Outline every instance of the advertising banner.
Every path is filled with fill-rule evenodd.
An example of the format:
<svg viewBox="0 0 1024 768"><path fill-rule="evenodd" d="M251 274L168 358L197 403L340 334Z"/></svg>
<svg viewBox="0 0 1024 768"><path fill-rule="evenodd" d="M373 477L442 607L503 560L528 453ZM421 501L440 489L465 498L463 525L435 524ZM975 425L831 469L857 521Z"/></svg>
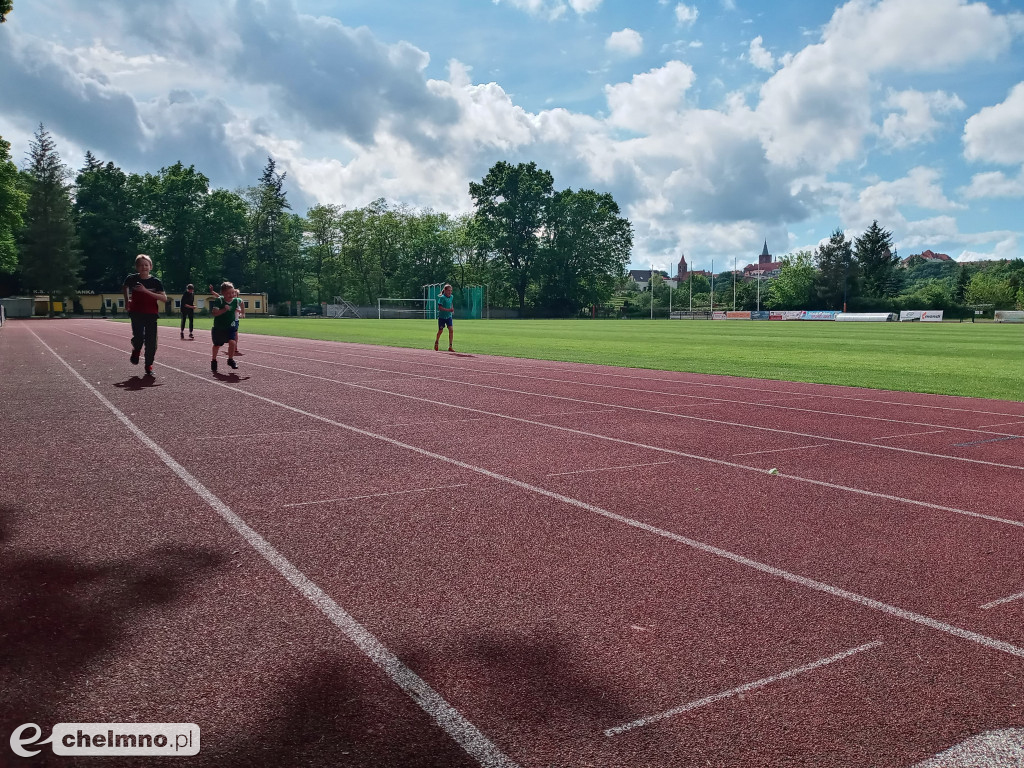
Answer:
<svg viewBox="0 0 1024 768"><path fill-rule="evenodd" d="M800 320L830 321L834 320L839 311L801 311L800 316Z"/></svg>
<svg viewBox="0 0 1024 768"><path fill-rule="evenodd" d="M714 311L712 319L717 320L723 320L727 319L727 313L723 311Z"/></svg>
<svg viewBox="0 0 1024 768"><path fill-rule="evenodd" d="M775 311L770 311L769 316L769 320L781 320L785 319L785 313L782 311L773 310Z"/></svg>
<svg viewBox="0 0 1024 768"><path fill-rule="evenodd" d="M901 310L899 320L902 322L912 321L935 322L942 322L943 314L943 310Z"/></svg>
<svg viewBox="0 0 1024 768"><path fill-rule="evenodd" d="M771 319L769 311L751 311L750 314L750 320L767 320Z"/></svg>
<svg viewBox="0 0 1024 768"><path fill-rule="evenodd" d="M803 311L782 311L782 320L798 320L803 319Z"/></svg>
<svg viewBox="0 0 1024 768"><path fill-rule="evenodd" d="M751 320L751 311L727 311L726 313L727 319L734 320Z"/></svg>

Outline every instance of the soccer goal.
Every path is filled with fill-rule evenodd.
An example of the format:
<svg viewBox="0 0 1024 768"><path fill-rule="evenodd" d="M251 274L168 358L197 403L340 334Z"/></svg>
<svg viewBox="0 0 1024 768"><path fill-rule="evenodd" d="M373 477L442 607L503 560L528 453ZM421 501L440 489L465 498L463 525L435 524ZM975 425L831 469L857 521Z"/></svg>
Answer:
<svg viewBox="0 0 1024 768"><path fill-rule="evenodd" d="M378 303L378 319L421 319L433 317L433 308L429 306L427 300L423 298L379 298Z"/></svg>

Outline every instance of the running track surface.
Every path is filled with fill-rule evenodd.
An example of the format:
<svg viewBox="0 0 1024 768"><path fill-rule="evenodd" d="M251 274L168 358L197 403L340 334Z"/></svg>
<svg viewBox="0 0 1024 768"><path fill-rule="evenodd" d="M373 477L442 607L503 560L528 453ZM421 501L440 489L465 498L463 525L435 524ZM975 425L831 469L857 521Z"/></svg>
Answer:
<svg viewBox="0 0 1024 768"><path fill-rule="evenodd" d="M202 728L202 752L182 764L210 766L887 766L1024 766L1024 404L243 335L238 372L210 373L208 331L191 343L162 327L154 381L128 363L128 327L104 321L11 321L0 330L3 459L0 465L0 764L95 765L89 758L15 757L6 741L18 725L33 722L47 735L57 722L189 722ZM145 758L106 758L104 765L145 765Z"/></svg>

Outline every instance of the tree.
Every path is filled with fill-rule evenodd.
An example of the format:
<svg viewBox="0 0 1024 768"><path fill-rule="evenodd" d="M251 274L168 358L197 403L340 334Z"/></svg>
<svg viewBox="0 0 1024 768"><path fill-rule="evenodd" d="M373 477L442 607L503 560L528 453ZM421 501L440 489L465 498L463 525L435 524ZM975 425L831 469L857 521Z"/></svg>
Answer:
<svg viewBox="0 0 1024 768"><path fill-rule="evenodd" d="M970 275L966 264L960 264L957 271L956 280L953 296L955 302L961 304L965 303L965 296L967 288L970 282Z"/></svg>
<svg viewBox="0 0 1024 768"><path fill-rule="evenodd" d="M525 297L533 275L536 258L540 248L540 234L545 222L545 208L553 193L553 178L550 172L538 168L535 163L513 165L500 161L491 168L481 183L470 183L469 192L475 203L478 224L490 250L496 253L506 277L518 297L520 312L525 308Z"/></svg>
<svg viewBox="0 0 1024 768"><path fill-rule="evenodd" d="M773 309L801 309L811 306L818 273L814 265L814 255L809 251L800 251L783 257L779 276L771 281L767 287L767 299L762 290L762 305Z"/></svg>
<svg viewBox="0 0 1024 768"><path fill-rule="evenodd" d="M860 273L858 265L854 262L852 246L841 229L836 229L830 237L829 241L818 248L815 258L819 272L815 290L818 299L824 309L844 309L848 299L858 293Z"/></svg>
<svg viewBox="0 0 1024 768"><path fill-rule="evenodd" d="M987 271L980 271L973 276L965 292L965 300L968 305L977 305L984 304L993 305L994 309L1012 309L1016 303L1016 294L1009 281Z"/></svg>
<svg viewBox="0 0 1024 768"><path fill-rule="evenodd" d="M77 190L75 201L78 234L84 265L82 278L84 287L100 292L116 290L125 276L131 269L135 257L140 251L142 234L136 210L136 199L129 186L128 176L111 162L105 165L87 151L86 163L76 178Z"/></svg>
<svg viewBox="0 0 1024 768"><path fill-rule="evenodd" d="M617 278L624 274L632 246L632 227L629 221L619 216L619 208L610 194L600 194L592 190L573 191L569 189L553 194L547 205L538 267L539 303L558 314L573 315L583 307L603 304L613 294Z"/></svg>
<svg viewBox="0 0 1024 768"><path fill-rule="evenodd" d="M323 303L328 298L324 288L329 284L333 290L331 296L344 293L344 283L332 280L338 273L342 238L341 223L341 209L338 205L324 204L315 206L307 211L305 222L306 246L307 259L315 285L315 294L318 302Z"/></svg>
<svg viewBox="0 0 1024 768"><path fill-rule="evenodd" d="M250 257L253 277L257 285L266 285L272 301L280 301L289 289L285 274L285 264L287 245L284 231L286 211L291 209L282 186L287 175L277 173L275 161L269 157L257 186L249 189L247 195L250 206L250 226L252 235Z"/></svg>
<svg viewBox="0 0 1024 768"><path fill-rule="evenodd" d="M133 184L139 196L143 222L148 228L150 242L145 246L156 261L155 271L167 286L183 286L190 282L202 284L201 276L205 277L213 271L205 238L206 217L204 209L209 193L209 179L191 165L186 168L180 161L171 166L160 169L159 175L147 174L143 177L134 177Z"/></svg>
<svg viewBox="0 0 1024 768"><path fill-rule="evenodd" d="M10 143L0 138L0 274L13 272L17 269L18 259L16 236L23 226L23 216L29 196L22 188L17 167L11 160L10 151Z"/></svg>
<svg viewBox="0 0 1024 768"><path fill-rule="evenodd" d="M13 11L13 0L0 0L0 23L6 22L6 16Z"/></svg>
<svg viewBox="0 0 1024 768"><path fill-rule="evenodd" d="M865 233L854 240L854 253L862 273L865 293L870 297L887 298L897 295L899 286L896 276L896 267L899 261L896 253L892 248L892 233L881 228L876 219Z"/></svg>
<svg viewBox="0 0 1024 768"><path fill-rule="evenodd" d="M27 289L45 292L50 296L50 314L53 314L53 300L69 300L78 288L81 263L76 235L70 185L68 180L72 172L60 159L55 142L41 124L30 145L28 174L29 194L24 216L24 226L20 234L21 271L23 283Z"/></svg>

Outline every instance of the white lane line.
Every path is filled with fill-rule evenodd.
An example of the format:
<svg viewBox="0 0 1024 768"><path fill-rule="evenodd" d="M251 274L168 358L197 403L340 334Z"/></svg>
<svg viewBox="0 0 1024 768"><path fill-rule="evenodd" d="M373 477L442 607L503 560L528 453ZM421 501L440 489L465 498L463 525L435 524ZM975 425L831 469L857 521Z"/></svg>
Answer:
<svg viewBox="0 0 1024 768"><path fill-rule="evenodd" d="M665 461L661 462L655 462L640 464L606 467L579 470L566 472L554 473L549 473L547 477L553 477L586 473L597 472L613 471L662 465L676 463L671 461Z"/></svg>
<svg viewBox="0 0 1024 768"><path fill-rule="evenodd" d="M923 432L908 433L872 438L872 440L883 440L896 439L908 437L932 434L936 434L949 431L945 429L936 430Z"/></svg>
<svg viewBox="0 0 1024 768"><path fill-rule="evenodd" d="M441 728L481 765L496 768L518 768L517 764L507 757L481 732L458 711L401 661L384 645L225 504L136 425L32 330L32 334L139 440L158 456L162 462L248 542L258 553L319 610L380 669L427 713Z"/></svg>
<svg viewBox="0 0 1024 768"><path fill-rule="evenodd" d="M784 448L772 449L741 453L732 454L733 457L767 454L765 453L781 452L814 448L827 446L830 444L824 443L809 445Z"/></svg>
<svg viewBox="0 0 1024 768"><path fill-rule="evenodd" d="M1024 466L1004 464L966 457L932 453L913 449L879 444L874 442L847 439L695 416L672 413L663 409L681 406L668 406L653 408L618 405L570 397L533 392L471 382L458 379L445 379L430 375L400 372L290 354L262 351L262 354L364 370L396 374L408 378L428 379L436 381L509 393L601 406L612 409L664 415L698 422L794 436L919 455L924 457L979 464L1024 471ZM940 425L927 423L794 408L787 409L822 415L854 418L915 426L941 427L940 431L962 431L996 435L1008 438L1024 438L1024 436L1005 433L994 433L982 429ZM519 374L514 374L520 378L560 383L579 384L584 383L588 386L627 391L633 393L678 396L673 393L572 381ZM750 405L758 405L748 401L736 401L713 398L701 399ZM957 409L944 409L973 413L990 413ZM471 372L492 373L475 369L463 369ZM187 347L173 347L192 352ZM698 397L687 395L677 395L684 397ZM1010 414L992 414L1010 416Z"/></svg>
<svg viewBox="0 0 1024 768"><path fill-rule="evenodd" d="M463 371L493 375L513 375L517 377L612 389L624 389L641 394L657 394L757 406L763 403L767 406L830 415L913 424L918 422L906 422L902 420L858 415L772 405L761 400L766 393L795 398L817 398L946 411L958 413L1013 417L1015 415L1001 412L932 405L818 393L757 389L759 400L755 401L698 396L684 393L642 389L638 389L634 382L668 383L683 386L692 386L750 391L752 386L735 385L653 377L641 377L631 380L630 386L602 385L590 381L557 379L526 374L501 372L487 369L463 367ZM591 364L586 371L587 376L598 377L621 378L634 376L634 373L611 372L596 370ZM354 350L344 353L355 357L394 362L392 357L362 354ZM531 371L545 367L536 365L524 366L501 361L497 364L517 369L525 368ZM575 373L575 369L553 368L557 372ZM980 431L976 428L958 427L947 427L947 429L960 429L970 431ZM424 360L426 366L446 367ZM333 361L319 361L337 365L352 365ZM839 387L843 385L817 385L825 387ZM264 354L280 354L264 350ZM314 347L314 351L324 351ZM925 426L942 426L926 424ZM581 365L569 363L565 365ZM536 361L542 363L551 361Z"/></svg>
<svg viewBox="0 0 1024 768"><path fill-rule="evenodd" d="M1002 598L991 602L981 606L982 609L989 609L1015 601L1022 599L1024 599L1024 592L1022 592L1017 594Z"/></svg>
<svg viewBox="0 0 1024 768"><path fill-rule="evenodd" d="M443 403L446 407L554 430L685 458L760 474L768 474L769 470L761 468L657 446L547 423L450 403ZM1024 521L1012 520L932 503L789 474L779 474L774 477L873 498L896 502L975 518L1017 527L1024 528ZM249 363L254 367L262 368L299 377L322 381L429 404L436 405L436 400L397 392L369 387L342 380L254 363ZM159 363L157 364L204 381L207 377ZM92 343L116 350L119 349L94 339L67 332ZM919 452L885 446L877 446L897 451L915 453ZM1016 469L1024 469L1015 465L996 465ZM975 463L990 464L992 463L974 459ZM940 455L935 456L942 458L951 458ZM225 384L220 384L228 388L236 391ZM239 389L244 394L250 394Z"/></svg>
<svg viewBox="0 0 1024 768"><path fill-rule="evenodd" d="M743 423L672 413L659 409L620 405L591 401L580 398L547 394L469 382L457 379L447 379L423 374L405 373L404 377L423 379L514 394L599 406L612 409L643 413L647 415L656 414L697 422L786 435L803 437L808 439L825 440L830 442L912 454L924 457L1024 471L1024 466L999 463L980 459L921 451L916 449L877 444L873 442L839 438ZM344 363L340 363L297 355L271 352L262 352L272 356L322 363L369 370L382 370ZM874 419L880 421L925 426L943 426L888 419ZM983 430L954 427L943 427L942 431L959 430L957 431L980 432ZM316 377L353 386L361 386L353 382L344 382L323 377ZM377 392L399 393L363 386L362 388ZM842 416L845 414L830 414L826 412L816 412L822 415L831 415ZM628 391L648 393L647 391L632 389ZM1022 437L1017 435L1001 435L1012 438ZM261 366L274 370L286 370L277 369L272 366ZM612 389L628 389L620 386ZM437 404L436 400L424 400ZM524 377L545 380L539 377Z"/></svg>
<svg viewBox="0 0 1024 768"><path fill-rule="evenodd" d="M774 683L816 670L840 661L860 653L882 646L882 641L875 641L836 654L802 666L691 702L605 730L604 735L608 737L616 736L628 731L679 715L722 700L762 688Z"/></svg>
<svg viewBox="0 0 1024 768"><path fill-rule="evenodd" d="M249 439L274 436L313 433L318 432L318 430L292 430L290 431L269 432L261 433L247 433L225 436L221 435L201 436L193 438L197 440L209 440L213 439L218 440L236 438L245 438Z"/></svg>
<svg viewBox="0 0 1024 768"><path fill-rule="evenodd" d="M1024 659L1024 648L959 627L822 582L792 573L727 550L683 536L576 499L440 454L379 434L334 420L210 378L162 363L157 363L162 367L234 393L274 405L291 412L406 450L450 464L526 491L550 498L648 533L668 539L713 556L730 561L755 571L877 611L887 616L930 628L938 632L994 650ZM763 474L769 471L723 461L692 456L716 464L743 468ZM258 366L316 380L335 381L320 376ZM87 341L119 351L116 347L81 336ZM908 503L932 507L936 506L912 501ZM806 480L819 486L829 484Z"/></svg>
<svg viewBox="0 0 1024 768"><path fill-rule="evenodd" d="M416 493L421 493L436 490L447 490L449 489L468 486L468 484L463 483L443 486L423 488L391 492L339 498L318 500L305 502L288 504L282 505L282 508L288 508L324 504L347 501L402 495Z"/></svg>
<svg viewBox="0 0 1024 768"><path fill-rule="evenodd" d="M1020 420L1024 418L1022 417L1016 421L997 423L998 424L981 425L978 429L987 429L992 427L1013 425L1016 426L1024 426L1024 421Z"/></svg>
<svg viewBox="0 0 1024 768"><path fill-rule="evenodd" d="M561 361L531 360L524 364L494 355L479 355L495 365L513 369L542 370L571 373L584 373L588 377L629 378L633 381L639 381L698 387L751 391L752 385L727 384L680 378L636 377L636 371L623 372L619 369L601 370L610 367ZM1024 419L1023 415L958 407L896 401L819 392L766 389L757 388L758 395L775 394L801 398L834 400L896 406L967 414L988 415ZM308 340L313 352L334 353L341 347L341 354L351 357L402 363L410 362L408 358L395 360L395 355L367 354L366 348L393 349L396 353L427 352L419 349L385 347L343 342L331 342L332 348L316 347L320 340ZM276 336L261 336L260 340L270 347L294 349L294 344L283 342ZM866 388L832 384L821 384L792 382L810 387L857 390ZM432 352L417 357L416 365L447 367L435 362ZM679 371L680 376L703 375L710 378L733 379L738 377L721 374L697 374ZM459 370L499 375L503 372L489 369L467 367ZM593 382L579 380L552 380L594 387ZM691 397L685 393L672 392L671 396ZM752 380L759 386L769 382L765 380ZM755 405L754 401L727 401ZM333 361L323 361L338 365L349 365ZM275 353L259 350L267 355ZM642 393L650 390L636 390ZM956 396L938 395L951 398Z"/></svg>

